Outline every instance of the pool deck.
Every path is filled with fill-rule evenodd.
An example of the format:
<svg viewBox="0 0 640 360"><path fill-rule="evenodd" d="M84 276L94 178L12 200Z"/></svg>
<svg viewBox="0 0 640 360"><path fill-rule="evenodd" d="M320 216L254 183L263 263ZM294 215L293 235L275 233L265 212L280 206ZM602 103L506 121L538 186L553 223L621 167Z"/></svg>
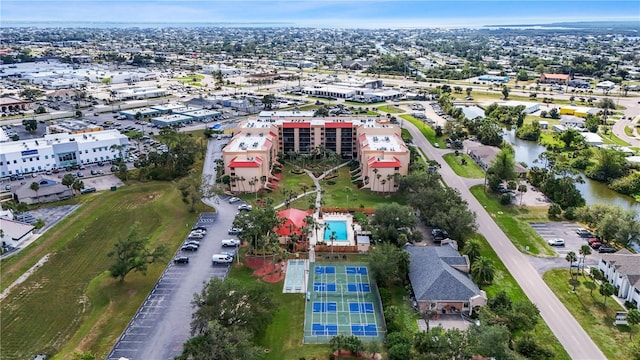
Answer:
<svg viewBox="0 0 640 360"><path fill-rule="evenodd" d="M346 227L347 237L348 241L335 241L333 246L356 246L355 236L355 232L360 231L360 226L354 223L352 215L347 213L324 213L322 218L318 218L314 213L314 217L317 222L323 225L325 224L325 221L346 221ZM319 242L324 242L324 231L320 230L318 233L318 238L316 238L315 232L311 231L310 241L310 245L315 246Z"/></svg>

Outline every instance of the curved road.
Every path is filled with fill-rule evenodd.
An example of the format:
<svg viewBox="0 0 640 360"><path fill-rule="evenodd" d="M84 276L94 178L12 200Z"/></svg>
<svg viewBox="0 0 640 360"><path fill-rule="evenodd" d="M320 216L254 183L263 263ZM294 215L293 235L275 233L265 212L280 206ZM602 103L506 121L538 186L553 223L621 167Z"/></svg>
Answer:
<svg viewBox="0 0 640 360"><path fill-rule="evenodd" d="M411 123L405 121L404 126L411 134L416 145L423 149L429 158L437 161L441 166L440 172L445 183L459 191L463 199L468 202L470 210L475 212L477 216L478 230L487 240L528 297L538 308L542 317L572 359L589 360L607 359L604 355L579 324L544 282L526 256L515 247L482 206L470 192L464 180L455 174L442 157L444 150L438 150L431 146L419 130Z"/></svg>

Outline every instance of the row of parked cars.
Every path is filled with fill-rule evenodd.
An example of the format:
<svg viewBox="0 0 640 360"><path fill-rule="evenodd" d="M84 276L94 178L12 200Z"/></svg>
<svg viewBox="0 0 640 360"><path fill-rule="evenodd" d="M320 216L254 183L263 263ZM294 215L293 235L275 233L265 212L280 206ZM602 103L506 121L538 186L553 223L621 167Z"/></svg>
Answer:
<svg viewBox="0 0 640 360"><path fill-rule="evenodd" d="M587 242L592 249L596 250L600 253L616 253L617 249L607 245L603 244L600 237L592 233L588 229L580 228L575 231L581 238L585 238Z"/></svg>

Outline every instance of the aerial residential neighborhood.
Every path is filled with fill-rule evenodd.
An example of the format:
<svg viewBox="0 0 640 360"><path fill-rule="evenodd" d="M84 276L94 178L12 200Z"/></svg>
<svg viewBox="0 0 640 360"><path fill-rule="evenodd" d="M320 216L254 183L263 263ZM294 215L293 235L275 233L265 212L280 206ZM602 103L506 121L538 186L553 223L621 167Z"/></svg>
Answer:
<svg viewBox="0 0 640 360"><path fill-rule="evenodd" d="M521 16L540 10L534 2L345 2L340 4L251 2L66 2L36 3L7 0L0 11L3 21L0 37L0 359L274 359L640 359L640 43L637 5L629 2L556 2L553 13L575 14L575 18Z"/></svg>

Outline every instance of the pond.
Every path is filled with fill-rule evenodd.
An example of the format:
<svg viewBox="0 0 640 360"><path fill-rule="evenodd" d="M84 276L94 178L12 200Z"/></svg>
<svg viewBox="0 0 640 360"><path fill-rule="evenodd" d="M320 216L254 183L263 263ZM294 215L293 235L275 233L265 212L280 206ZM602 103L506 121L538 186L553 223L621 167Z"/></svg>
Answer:
<svg viewBox="0 0 640 360"><path fill-rule="evenodd" d="M621 207L626 210L632 209L640 213L640 203L636 202L634 198L620 194L608 188L606 184L590 179L583 175L584 184L576 184L576 186L581 193L588 205L599 204L616 205ZM509 131L505 131L504 139L512 145L515 151L515 162L525 162L529 168L536 165L533 161L543 152L547 149L535 142L518 139L515 135L515 129Z"/></svg>

